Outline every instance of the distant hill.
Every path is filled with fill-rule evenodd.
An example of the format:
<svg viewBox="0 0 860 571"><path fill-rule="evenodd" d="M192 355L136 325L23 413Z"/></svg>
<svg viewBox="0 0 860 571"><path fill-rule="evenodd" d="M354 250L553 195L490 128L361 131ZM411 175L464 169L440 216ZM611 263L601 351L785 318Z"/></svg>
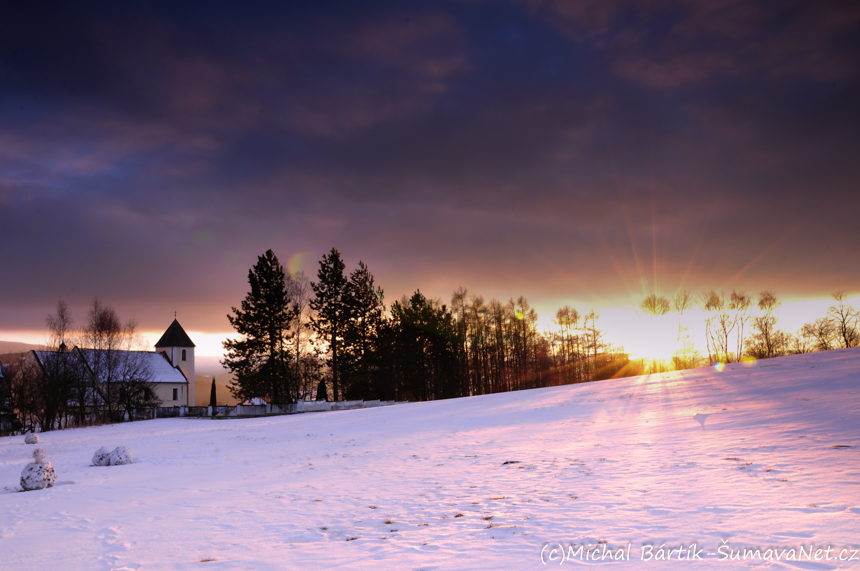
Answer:
<svg viewBox="0 0 860 571"><path fill-rule="evenodd" d="M0 340L0 354L11 353L21 353L36 349L41 349L42 345L31 344L13 341L6 341Z"/></svg>
<svg viewBox="0 0 860 571"><path fill-rule="evenodd" d="M218 362L224 357L214 356L199 356L198 354L195 358L195 367L197 375L219 376L223 375L227 375L230 373Z"/></svg>

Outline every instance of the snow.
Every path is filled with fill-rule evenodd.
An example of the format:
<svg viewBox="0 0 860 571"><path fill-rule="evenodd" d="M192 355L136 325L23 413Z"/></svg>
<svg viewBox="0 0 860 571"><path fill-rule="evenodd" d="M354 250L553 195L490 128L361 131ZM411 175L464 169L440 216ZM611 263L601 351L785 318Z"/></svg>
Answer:
<svg viewBox="0 0 860 571"><path fill-rule="evenodd" d="M732 569L756 566L771 569L849 569L860 564L835 560L763 562L718 561L719 546L791 549L832 547L831 558L860 541L860 349L851 349L761 361L756 366L728 365L721 373L709 368L588 384L380 408L238 420L176 418L44 433L41 441L61 477L52 488L19 494L16 483L31 449L18 437L0 438L0 569L257 569L539 569L551 550L605 542L613 551L631 546L631 561L608 563L566 560L559 566L610 565L615 569ZM103 469L89 465L93 449L121 442L135 450L134 464ZM639 561L644 547L686 548L695 542L704 559L693 563Z"/></svg>
<svg viewBox="0 0 860 571"><path fill-rule="evenodd" d="M26 444L30 444L30 445L39 443L39 436L35 434L31 433L29 433L25 436L24 440Z"/></svg>

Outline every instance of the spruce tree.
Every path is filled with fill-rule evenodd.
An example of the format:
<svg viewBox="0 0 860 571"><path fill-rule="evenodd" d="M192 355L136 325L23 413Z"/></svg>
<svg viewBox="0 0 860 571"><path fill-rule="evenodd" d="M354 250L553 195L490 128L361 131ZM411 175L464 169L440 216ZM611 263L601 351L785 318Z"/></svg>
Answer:
<svg viewBox="0 0 860 571"><path fill-rule="evenodd" d="M453 315L443 303L425 297L419 290L410 298L403 297L400 301L392 304L391 311L395 332L395 350L397 355L401 385L398 397L407 400L429 400L461 396L458 391L456 346L463 341L457 337L457 329Z"/></svg>
<svg viewBox="0 0 860 571"><path fill-rule="evenodd" d="M259 397L278 403L292 402L293 396L290 367L291 357L288 343L291 323L297 316L287 291L284 268L271 250L267 250L249 272L250 291L242 302L240 309L233 307L228 319L241 337L223 342L226 354L222 364L235 375L229 387L234 396L242 400Z"/></svg>
<svg viewBox="0 0 860 571"><path fill-rule="evenodd" d="M210 394L210 402L209 406L213 408L217 406L216 395L216 391L215 378L213 377Z"/></svg>
<svg viewBox="0 0 860 571"><path fill-rule="evenodd" d="M316 401L327 401L328 399L327 395L327 391L325 379L320 379L317 389Z"/></svg>
<svg viewBox="0 0 860 571"><path fill-rule="evenodd" d="M375 384L379 377L380 359L379 343L380 331L383 325L383 290L375 285L373 276L364 263L360 261L358 269L351 273L347 287L348 294L346 300L349 307L349 314L344 333L342 368L343 390L345 398L358 399L368 399L381 398L381 389Z"/></svg>
<svg viewBox="0 0 860 571"><path fill-rule="evenodd" d="M310 283L316 297L311 302L311 308L316 312L316 316L312 318L312 324L315 330L328 345L328 351L331 356L330 365L333 387L333 401L339 401L339 384L341 372L341 347L343 330L349 317L349 310L347 284L347 280L344 274L345 265L336 249L332 248L331 252L323 257L319 263L318 282Z"/></svg>

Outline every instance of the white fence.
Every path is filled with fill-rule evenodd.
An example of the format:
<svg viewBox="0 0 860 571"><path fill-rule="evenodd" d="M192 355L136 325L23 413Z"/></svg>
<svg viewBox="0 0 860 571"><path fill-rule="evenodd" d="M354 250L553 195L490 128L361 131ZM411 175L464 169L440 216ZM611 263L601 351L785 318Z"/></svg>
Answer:
<svg viewBox="0 0 860 571"><path fill-rule="evenodd" d="M189 407L185 406L150 409L135 411L132 416L133 420L176 417L256 417L270 415L349 410L394 405L397 401L363 400L330 402L326 401L306 401L300 400L296 403L287 404L243 405L207 407Z"/></svg>

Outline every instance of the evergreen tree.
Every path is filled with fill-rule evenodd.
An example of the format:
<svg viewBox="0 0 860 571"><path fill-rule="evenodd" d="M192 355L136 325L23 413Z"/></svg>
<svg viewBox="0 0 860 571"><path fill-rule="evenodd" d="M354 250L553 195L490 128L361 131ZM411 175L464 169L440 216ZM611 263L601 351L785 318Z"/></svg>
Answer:
<svg viewBox="0 0 860 571"><path fill-rule="evenodd" d="M213 408L217 406L216 395L216 391L215 378L213 377L210 394L210 402L209 406Z"/></svg>
<svg viewBox="0 0 860 571"><path fill-rule="evenodd" d="M423 401L461 396L457 362L458 357L457 346L461 344L453 314L442 304L435 300L429 300L417 290L410 299L405 297L392 305L391 311L396 331L396 351L399 373L398 399Z"/></svg>
<svg viewBox="0 0 860 571"><path fill-rule="evenodd" d="M383 290L374 284L374 278L364 263L360 261L358 269L351 273L347 287L346 303L349 307L348 318L344 331L341 368L343 383L343 391L346 398L357 399L369 399L380 398L380 388L374 385L379 378L378 371L380 365L378 344L380 332L383 322Z"/></svg>
<svg viewBox="0 0 860 571"><path fill-rule="evenodd" d="M349 318L350 306L348 299L347 280L344 274L345 265L336 249L332 248L331 252L323 257L319 264L318 277L319 281L310 283L316 297L311 302L311 308L316 312L316 316L312 318L312 324L315 330L328 345L328 351L331 355L330 364L334 402L339 400L339 385L341 374L341 346L345 325Z"/></svg>
<svg viewBox="0 0 860 571"><path fill-rule="evenodd" d="M292 382L291 356L288 343L291 323L297 317L286 288L284 268L271 250L267 250L249 272L250 291L242 302L240 309L232 308L233 315L228 315L228 319L241 338L223 342L226 354L222 364L236 376L229 387L234 396L243 400L255 397L261 397L276 403L292 402L295 389Z"/></svg>
<svg viewBox="0 0 860 571"><path fill-rule="evenodd" d="M317 389L316 401L327 401L328 399L327 392L326 383L325 379L320 379Z"/></svg>

